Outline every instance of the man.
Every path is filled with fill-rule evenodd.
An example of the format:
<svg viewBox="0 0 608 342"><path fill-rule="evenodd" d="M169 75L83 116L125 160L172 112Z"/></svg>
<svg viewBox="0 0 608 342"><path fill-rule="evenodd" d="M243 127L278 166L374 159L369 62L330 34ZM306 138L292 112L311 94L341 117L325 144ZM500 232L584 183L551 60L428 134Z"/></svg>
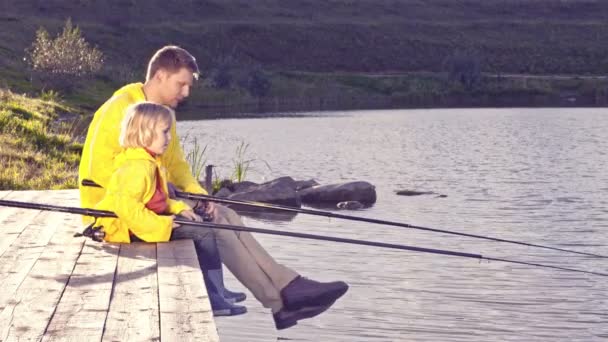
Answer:
<svg viewBox="0 0 608 342"><path fill-rule="evenodd" d="M146 83L129 84L118 90L109 100L105 102L95 114L88 131L79 168L79 184L85 179L92 180L103 188L80 186L81 207L92 208L102 199L113 170L113 159L123 149L119 144L120 125L128 105L148 100L175 108L179 101L188 96L195 76L198 76L198 67L195 61L185 50L174 47L168 47L158 52L150 63ZM215 316L225 316L241 314L246 313L246 307L233 305L234 302L242 301L246 297L244 293L234 293L224 288L220 258L216 241L211 234L207 239L193 239ZM192 176L176 136L175 125L171 126L172 139L163 158L163 163L168 169L169 181L188 192L208 194ZM174 232L181 238L185 238L182 230Z"/></svg>
<svg viewBox="0 0 608 342"><path fill-rule="evenodd" d="M93 208L101 199L112 172L113 159L121 150L118 141L121 121L128 106L141 101L149 101L174 108L189 95L191 87L199 72L195 59L185 50L176 46L165 46L156 52L149 62L145 83L129 84L118 90L113 97L104 103L95 114L87 135L79 170L79 181L91 179L103 188L80 187L81 205L86 208ZM348 285L342 281L321 283L299 276L296 272L274 260L250 233L200 228L199 233L208 232L209 236L201 240L200 235L193 237L198 255L206 249L204 241L213 239L216 243L222 261L230 270L253 294L264 306L271 309L277 329L284 329L296 325L298 320L315 316L326 310L347 291ZM161 159L167 170L169 182L183 191L201 194L208 194L192 175L179 143L174 122L171 128L171 141ZM209 203L207 209L216 224L244 225L239 217L232 209ZM222 273L215 270L207 272L206 283L223 289Z"/></svg>

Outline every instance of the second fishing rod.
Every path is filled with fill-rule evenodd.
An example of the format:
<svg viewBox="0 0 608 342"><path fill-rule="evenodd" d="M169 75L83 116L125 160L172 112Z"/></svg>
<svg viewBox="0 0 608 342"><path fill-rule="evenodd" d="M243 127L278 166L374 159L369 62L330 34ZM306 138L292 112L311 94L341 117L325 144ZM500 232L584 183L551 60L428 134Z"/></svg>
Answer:
<svg viewBox="0 0 608 342"><path fill-rule="evenodd" d="M608 256L562 248L531 243L482 235L472 234L449 230L425 227L399 222L336 213L328 211L292 207L252 201L236 200L186 192L176 191L176 196L179 198L192 200L209 201L218 203L247 206L268 209L306 214L325 217L342 219L384 225L441 233L472 238L519 245L582 255L603 258L608 258ZM102 187L91 180L85 179L81 182L83 186Z"/></svg>
<svg viewBox="0 0 608 342"><path fill-rule="evenodd" d="M608 273L598 272L559 266L501 258L496 258L484 256L479 254L457 251L420 247L366 240L362 240L332 236L327 236L296 232L280 231L268 229L214 223L210 222L198 222L181 219L176 219L172 221L179 224L184 224L215 229L218 229L249 232L306 239L321 241L326 241L383 248L452 256L477 259L480 260L493 261L551 269L608 277ZM84 208L67 207L47 204L4 200L0 200L0 206L4 206L31 209L62 212L95 217L95 218L108 217L116 218L118 217L114 212ZM84 236L90 238L95 241L102 242L105 236L104 228L93 223L87 227L82 233L78 233L74 235L75 237Z"/></svg>

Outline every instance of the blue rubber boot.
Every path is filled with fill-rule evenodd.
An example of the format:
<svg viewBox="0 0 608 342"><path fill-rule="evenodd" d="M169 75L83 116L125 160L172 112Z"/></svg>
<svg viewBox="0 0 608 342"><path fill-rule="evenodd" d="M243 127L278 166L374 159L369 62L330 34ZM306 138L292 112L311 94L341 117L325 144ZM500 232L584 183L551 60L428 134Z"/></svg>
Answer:
<svg viewBox="0 0 608 342"><path fill-rule="evenodd" d="M226 301L223 297L218 295L214 293L210 293L209 297L214 317L223 316L232 316L244 314L248 311L245 306L237 305L232 304Z"/></svg>
<svg viewBox="0 0 608 342"><path fill-rule="evenodd" d="M246 294L242 292L233 292L225 288L224 289L223 296L228 302L235 303L244 301L246 298Z"/></svg>
<svg viewBox="0 0 608 342"><path fill-rule="evenodd" d="M224 297L226 301L232 304L246 300L246 294L241 292L233 292L226 289L224 285L223 278L223 272L222 267L218 269L212 269L207 271L207 275L208 279L213 285L219 294L220 294Z"/></svg>

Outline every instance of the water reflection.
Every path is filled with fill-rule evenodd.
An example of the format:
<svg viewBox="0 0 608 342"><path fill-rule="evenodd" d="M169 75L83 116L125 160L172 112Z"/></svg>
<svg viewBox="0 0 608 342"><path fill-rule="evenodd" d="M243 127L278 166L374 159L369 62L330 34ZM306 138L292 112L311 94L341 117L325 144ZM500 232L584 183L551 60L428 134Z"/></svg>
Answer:
<svg viewBox="0 0 608 342"><path fill-rule="evenodd" d="M233 209L242 216L253 219L270 224L277 222L288 222L293 221L298 213L296 212L284 211L269 209L264 209L252 207L240 206Z"/></svg>
<svg viewBox="0 0 608 342"><path fill-rule="evenodd" d="M208 144L208 160L218 167L219 174L230 174L235 146L244 141L250 144L251 158L267 162L273 170L253 163L248 175L252 181L263 181L285 175L300 179L313 178L323 184L364 179L375 185L379 201L369 209L343 213L566 248L608 255L608 197L604 190L608 188L608 116L603 109L550 109L480 109L335 112L326 117L310 117L179 122L180 135L189 134ZM605 278L493 262L481 263L471 260L264 235L258 238L277 259L305 275L321 279L342 279L352 284L348 294L326 313L286 331L275 331L269 314L253 299L248 299L249 315L217 320L222 341L267 341L279 338L309 341L598 341L608 339L608 283ZM298 214L286 221L271 221L245 217L246 224L252 226L477 253L490 256L604 272L608 267L606 260L405 229ZM432 191L449 197L395 195L394 190L401 188ZM243 289L234 278L227 278L230 288Z"/></svg>

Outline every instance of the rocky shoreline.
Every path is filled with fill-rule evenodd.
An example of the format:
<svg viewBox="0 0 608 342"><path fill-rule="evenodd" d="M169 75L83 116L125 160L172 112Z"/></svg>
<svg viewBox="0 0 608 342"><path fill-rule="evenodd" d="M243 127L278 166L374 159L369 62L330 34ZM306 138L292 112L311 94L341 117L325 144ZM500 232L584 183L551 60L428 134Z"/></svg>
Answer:
<svg viewBox="0 0 608 342"><path fill-rule="evenodd" d="M299 208L305 205L317 208L355 210L370 207L376 202L377 197L374 184L364 181L359 181L322 185L312 179L308 180L296 180L288 176L284 176L265 183L256 183L248 181L235 183L228 181L222 182L221 188L212 195L232 200L260 202ZM231 207L244 215L264 218L283 219L290 220L295 216L267 208L238 205L231 205Z"/></svg>

